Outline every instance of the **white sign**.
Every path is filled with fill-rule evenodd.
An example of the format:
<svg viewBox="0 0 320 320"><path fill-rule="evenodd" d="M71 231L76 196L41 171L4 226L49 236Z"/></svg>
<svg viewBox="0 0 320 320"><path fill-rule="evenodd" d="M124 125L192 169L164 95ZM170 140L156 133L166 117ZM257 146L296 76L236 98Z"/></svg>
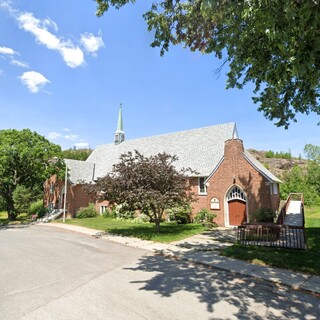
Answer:
<svg viewBox="0 0 320 320"><path fill-rule="evenodd" d="M210 208L215 210L220 209L220 207L219 200L217 198L213 198L211 199Z"/></svg>

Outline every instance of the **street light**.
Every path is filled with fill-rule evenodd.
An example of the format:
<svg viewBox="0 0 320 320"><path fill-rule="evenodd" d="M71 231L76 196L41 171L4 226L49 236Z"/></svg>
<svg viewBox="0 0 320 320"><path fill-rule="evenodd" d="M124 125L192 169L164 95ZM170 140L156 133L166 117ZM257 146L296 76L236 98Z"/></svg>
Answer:
<svg viewBox="0 0 320 320"><path fill-rule="evenodd" d="M65 180L64 201L63 219L63 222L65 222L66 210L66 201L67 197L66 199L67 193L67 185L68 171L68 167L66 161L65 164Z"/></svg>

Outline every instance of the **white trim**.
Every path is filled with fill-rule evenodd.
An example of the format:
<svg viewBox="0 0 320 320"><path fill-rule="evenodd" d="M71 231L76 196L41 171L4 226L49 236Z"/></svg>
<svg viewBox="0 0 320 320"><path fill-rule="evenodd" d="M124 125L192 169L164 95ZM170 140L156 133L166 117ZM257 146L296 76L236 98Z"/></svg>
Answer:
<svg viewBox="0 0 320 320"><path fill-rule="evenodd" d="M198 177L198 195L207 195L207 187L206 183L207 179L206 176L202 176ZM203 184L205 191L203 192L201 192L200 187L200 179L203 179Z"/></svg>
<svg viewBox="0 0 320 320"><path fill-rule="evenodd" d="M220 160L216 166L211 172L207 178L205 182L206 184L208 181L218 169L223 161L225 157L223 155Z"/></svg>
<svg viewBox="0 0 320 320"><path fill-rule="evenodd" d="M99 212L100 210L100 215L101 215L106 211L107 211L108 206L106 205L100 205L100 206L99 210L100 208Z"/></svg>
<svg viewBox="0 0 320 320"><path fill-rule="evenodd" d="M262 167L262 164L256 160L247 150L247 152L252 158L252 160L250 159L246 153L246 152L243 153L244 159L246 159L249 163L250 164L260 173L270 182L273 183L282 183L282 181L280 180L271 173L268 169L264 168L270 175L272 175L273 176L268 176L267 173L263 172L263 170L258 167L253 161L253 160L257 161Z"/></svg>
<svg viewBox="0 0 320 320"><path fill-rule="evenodd" d="M273 188L273 195L278 195L279 193L278 183L274 183L272 184Z"/></svg>
<svg viewBox="0 0 320 320"><path fill-rule="evenodd" d="M227 201L236 200L241 200L245 202L247 201L246 195L242 188L241 189L238 185L234 185L233 188L230 188L226 195Z"/></svg>

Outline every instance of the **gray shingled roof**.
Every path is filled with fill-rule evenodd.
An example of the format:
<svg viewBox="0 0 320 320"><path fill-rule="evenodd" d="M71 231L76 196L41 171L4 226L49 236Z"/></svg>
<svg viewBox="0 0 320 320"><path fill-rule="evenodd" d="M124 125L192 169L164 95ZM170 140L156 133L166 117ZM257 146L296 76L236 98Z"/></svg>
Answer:
<svg viewBox="0 0 320 320"><path fill-rule="evenodd" d="M87 161L83 161L67 159L64 159L68 167L69 181L76 184L77 183L86 182L90 182L94 179L95 164L91 162Z"/></svg>
<svg viewBox="0 0 320 320"><path fill-rule="evenodd" d="M177 169L185 168L189 167L198 172L198 176L209 176L219 164L224 154L224 145L226 140L238 137L237 131L235 123L224 124L201 128L160 135L125 141L118 145L113 143L99 146L93 151L86 161L82 161L65 159L69 169L69 180L73 183L90 182L111 172L113 164L117 163L121 154L136 150L147 157L162 152L178 156L178 160L175 165ZM243 155L254 167L271 181L276 182L282 182L276 177L259 162L246 150Z"/></svg>
<svg viewBox="0 0 320 320"><path fill-rule="evenodd" d="M185 167L189 167L198 172L200 176L208 176L214 167L218 164L224 153L224 142L227 140L237 136L236 123L227 123L224 124L189 130L125 141L118 145L113 143L99 146L93 151L86 161L70 160L66 159L69 169L69 180L73 183L78 183L82 181L89 182L105 175L112 171L112 165L118 162L121 154L136 150L148 157L155 154L163 152L173 155L177 155L179 159L176 163L177 170Z"/></svg>
<svg viewBox="0 0 320 320"><path fill-rule="evenodd" d="M200 176L207 176L218 163L224 152L224 142L227 140L237 136L237 132L235 123L224 124L201 128L154 136L131 140L127 140L118 145L112 144L108 144L99 146L92 152L87 161L97 163L96 170L95 179L104 175L112 170L112 165L119 162L119 156L125 152L137 150L145 156L150 156L161 152L165 152L169 154L178 156L178 160L175 164L177 169L188 167L198 172Z"/></svg>

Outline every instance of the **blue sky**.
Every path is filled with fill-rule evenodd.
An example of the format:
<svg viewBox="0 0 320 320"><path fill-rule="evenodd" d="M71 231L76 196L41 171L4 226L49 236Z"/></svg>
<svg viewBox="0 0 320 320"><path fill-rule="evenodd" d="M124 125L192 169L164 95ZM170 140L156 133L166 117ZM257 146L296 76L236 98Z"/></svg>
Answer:
<svg viewBox="0 0 320 320"><path fill-rule="evenodd" d="M288 130L276 127L259 112L251 99L252 87L248 86L243 90L225 89L227 66L223 69L219 76L215 73L221 62L214 57L191 52L179 46L173 48L161 58L158 49L149 47L153 37L141 15L152 5L150 1L137 1L137 5L129 5L118 11L112 10L100 18L95 17L96 6L94 1L59 0L53 1L0 1L0 129L19 129L28 128L45 136L51 141L61 145L63 149L74 147L89 146L94 149L97 145L112 142L116 127L119 103L123 104L124 127L127 139L131 139L235 121L240 135L246 147L260 150L291 151L293 155L303 155L303 146L308 143L319 145L319 117L314 114L307 116L298 116L298 123L292 123Z"/></svg>

